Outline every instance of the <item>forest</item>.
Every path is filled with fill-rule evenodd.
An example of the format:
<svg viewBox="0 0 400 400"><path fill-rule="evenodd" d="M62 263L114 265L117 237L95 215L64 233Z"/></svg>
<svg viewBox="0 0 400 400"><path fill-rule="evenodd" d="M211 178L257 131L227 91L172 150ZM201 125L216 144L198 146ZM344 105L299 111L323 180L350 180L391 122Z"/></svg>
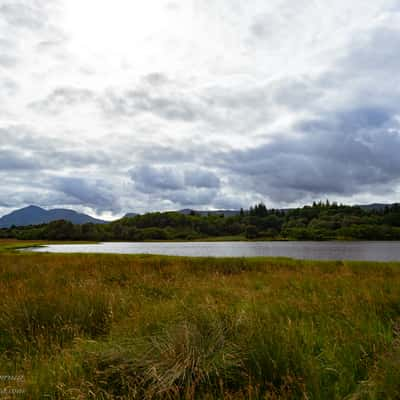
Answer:
<svg viewBox="0 0 400 400"><path fill-rule="evenodd" d="M264 204L260 203L245 211L241 209L238 215L227 217L215 214L201 215L193 211L188 216L178 212L158 212L124 218L105 224L97 224L89 223L78 225L62 220L40 225L19 227L13 226L9 228L0 229L0 238L11 238L23 240L53 240L122 241L199 240L211 239L220 240L382 240L400 240L400 203L382 208L365 208L358 206L341 205L327 201L296 209L284 210L268 209Z"/></svg>

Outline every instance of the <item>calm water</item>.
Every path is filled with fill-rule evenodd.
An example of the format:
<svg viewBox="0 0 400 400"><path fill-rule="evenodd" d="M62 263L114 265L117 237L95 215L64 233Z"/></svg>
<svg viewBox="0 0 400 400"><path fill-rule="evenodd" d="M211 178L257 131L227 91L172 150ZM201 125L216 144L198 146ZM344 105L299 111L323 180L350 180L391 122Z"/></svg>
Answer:
<svg viewBox="0 0 400 400"><path fill-rule="evenodd" d="M87 253L150 254L190 256L235 257L255 257L260 256L287 257L301 259L344 260L396 261L400 261L400 242L366 242L360 241L358 242L181 242L173 243L169 242L159 243L128 242L118 243L113 242L94 244L60 245L52 245L33 249L33 251L40 252Z"/></svg>

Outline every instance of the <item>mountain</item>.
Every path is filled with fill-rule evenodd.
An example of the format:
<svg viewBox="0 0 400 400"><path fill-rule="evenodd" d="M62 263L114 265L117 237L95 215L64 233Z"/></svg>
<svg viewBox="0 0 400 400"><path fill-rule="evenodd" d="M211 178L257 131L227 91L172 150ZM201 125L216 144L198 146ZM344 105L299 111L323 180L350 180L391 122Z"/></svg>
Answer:
<svg viewBox="0 0 400 400"><path fill-rule="evenodd" d="M18 226L37 225L57 220L64 220L69 221L75 224L93 223L100 224L107 222L92 217L88 215L76 212L72 210L64 209L45 210L36 206L30 206L11 212L11 213L0 218L0 228L7 228L13 225Z"/></svg>

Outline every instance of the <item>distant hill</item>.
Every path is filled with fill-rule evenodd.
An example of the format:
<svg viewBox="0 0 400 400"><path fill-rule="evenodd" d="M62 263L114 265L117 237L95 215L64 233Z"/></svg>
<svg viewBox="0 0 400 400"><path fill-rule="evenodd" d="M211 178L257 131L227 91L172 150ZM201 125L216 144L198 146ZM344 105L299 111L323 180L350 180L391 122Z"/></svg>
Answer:
<svg viewBox="0 0 400 400"><path fill-rule="evenodd" d="M238 210L206 210L202 211L189 209L182 209L177 212L185 215L189 215L192 213L203 216L212 215L223 215L226 217L234 216L239 215L240 211Z"/></svg>
<svg viewBox="0 0 400 400"><path fill-rule="evenodd" d="M123 218L132 218L137 216L141 214L131 212L130 213L126 213Z"/></svg>
<svg viewBox="0 0 400 400"><path fill-rule="evenodd" d="M106 222L102 220L94 218L88 215L76 212L76 211L65 209L60 209L46 210L36 206L30 206L11 212L11 213L0 218L0 228L7 228L13 225L20 226L37 225L57 220L64 220L69 221L75 224L82 224L87 223L102 224Z"/></svg>
<svg viewBox="0 0 400 400"><path fill-rule="evenodd" d="M200 210L186 209L180 209L182 210L170 211L186 215L190 215L193 213L196 215L200 216L217 215L223 215L226 217L239 215L240 211L236 210L204 210L198 211ZM140 215L141 214L135 213L126 213L123 218L133 218Z"/></svg>
<svg viewBox="0 0 400 400"><path fill-rule="evenodd" d="M380 211L385 209L385 207L389 207L394 205L392 204L387 204L376 203L372 204L364 205L360 205L358 206L364 210L368 211L375 210Z"/></svg>

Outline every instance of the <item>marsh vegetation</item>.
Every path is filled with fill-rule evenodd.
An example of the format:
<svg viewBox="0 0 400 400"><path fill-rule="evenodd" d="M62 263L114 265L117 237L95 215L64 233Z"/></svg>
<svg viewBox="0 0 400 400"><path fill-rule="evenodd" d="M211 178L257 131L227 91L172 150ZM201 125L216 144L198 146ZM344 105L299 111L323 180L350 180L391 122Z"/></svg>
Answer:
<svg viewBox="0 0 400 400"><path fill-rule="evenodd" d="M259 258L239 259L112 255L17 254L5 249L0 255L0 376L24 376L23 383L0 381L0 389L23 386L24 394L18 398L86 399L397 399L400 393L400 263L322 262Z"/></svg>

